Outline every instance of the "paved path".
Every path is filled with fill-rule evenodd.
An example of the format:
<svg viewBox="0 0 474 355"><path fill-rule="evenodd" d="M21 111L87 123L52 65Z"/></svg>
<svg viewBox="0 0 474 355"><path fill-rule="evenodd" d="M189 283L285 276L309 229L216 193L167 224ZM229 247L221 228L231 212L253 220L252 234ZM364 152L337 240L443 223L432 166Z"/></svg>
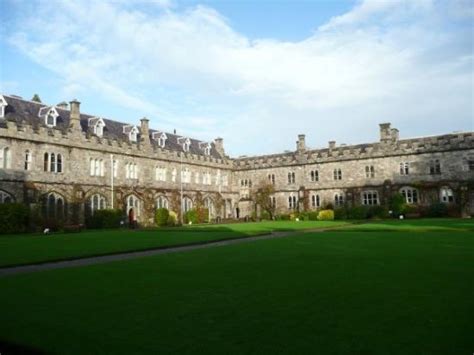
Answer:
<svg viewBox="0 0 474 355"><path fill-rule="evenodd" d="M293 235L309 232L322 232L328 230L328 229L307 230L276 232L264 235L234 239L224 240L193 245L171 247L151 249L140 251L126 252L118 254L99 256L95 256L63 261L48 262L37 264L0 268L0 277L8 275L56 269L71 267L85 266L113 261L132 259L141 257L181 252L229 245L245 243L253 241L286 237Z"/></svg>

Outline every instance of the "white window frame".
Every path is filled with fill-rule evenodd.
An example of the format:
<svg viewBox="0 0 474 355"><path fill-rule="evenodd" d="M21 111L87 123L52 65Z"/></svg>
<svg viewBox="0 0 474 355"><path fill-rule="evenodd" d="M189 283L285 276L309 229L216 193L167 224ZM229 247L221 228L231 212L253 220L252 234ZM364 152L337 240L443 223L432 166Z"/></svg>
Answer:
<svg viewBox="0 0 474 355"><path fill-rule="evenodd" d="M418 189L408 186L404 186L406 187L403 187L399 190L402 195L404 198L406 203L409 204L418 204L419 202L419 193Z"/></svg>
<svg viewBox="0 0 474 355"><path fill-rule="evenodd" d="M454 197L454 193L452 189L448 187L442 187L440 190L440 201L444 203L453 203L455 202Z"/></svg>
<svg viewBox="0 0 474 355"><path fill-rule="evenodd" d="M56 126L57 124L57 118L59 115L55 107L51 107L47 112L45 116L45 124L46 126L51 128ZM53 121L52 125L48 123L48 118L51 117L52 117Z"/></svg>
<svg viewBox="0 0 474 355"><path fill-rule="evenodd" d="M361 201L362 205L366 206L370 206L379 205L379 196L377 191L373 190L369 190L367 191L363 191L361 194Z"/></svg>
<svg viewBox="0 0 474 355"><path fill-rule="evenodd" d="M0 118L4 118L5 116L5 109L8 105L7 101L6 100L3 95L0 95Z"/></svg>

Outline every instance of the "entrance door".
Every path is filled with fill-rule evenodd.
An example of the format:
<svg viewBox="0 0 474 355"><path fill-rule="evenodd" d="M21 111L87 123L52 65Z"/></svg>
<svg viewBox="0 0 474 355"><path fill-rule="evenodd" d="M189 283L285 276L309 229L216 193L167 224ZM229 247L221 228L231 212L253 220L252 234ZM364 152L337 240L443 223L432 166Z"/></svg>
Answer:
<svg viewBox="0 0 474 355"><path fill-rule="evenodd" d="M239 219L240 217L240 210L237 206L236 211L236 218Z"/></svg>

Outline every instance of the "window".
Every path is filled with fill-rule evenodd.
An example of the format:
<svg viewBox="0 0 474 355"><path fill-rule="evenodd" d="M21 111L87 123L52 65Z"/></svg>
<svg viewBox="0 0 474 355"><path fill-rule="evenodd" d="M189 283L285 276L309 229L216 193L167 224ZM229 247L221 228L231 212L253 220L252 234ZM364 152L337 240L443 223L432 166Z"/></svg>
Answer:
<svg viewBox="0 0 474 355"><path fill-rule="evenodd" d="M269 182L273 185L275 185L275 174L269 174L268 177Z"/></svg>
<svg viewBox="0 0 474 355"><path fill-rule="evenodd" d="M4 118L5 116L5 109L8 104L7 103L5 99L1 94L0 97L0 118Z"/></svg>
<svg viewBox="0 0 474 355"><path fill-rule="evenodd" d="M3 169L10 169L11 167L11 152L10 148L6 147L2 149L0 149L0 168Z"/></svg>
<svg viewBox="0 0 474 355"><path fill-rule="evenodd" d="M211 198L208 197L204 199L204 207L208 209L208 212L211 217L214 213L214 204Z"/></svg>
<svg viewBox="0 0 474 355"><path fill-rule="evenodd" d="M166 135L164 134L162 134L158 140L158 145L162 148L164 148L166 143Z"/></svg>
<svg viewBox="0 0 474 355"><path fill-rule="evenodd" d="M211 154L211 144L207 143L205 143L203 149L204 149L204 153L207 157L208 156Z"/></svg>
<svg viewBox="0 0 474 355"><path fill-rule="evenodd" d="M344 196L341 194L336 193L334 196L334 204L335 206L339 206L339 207L344 205Z"/></svg>
<svg viewBox="0 0 474 355"><path fill-rule="evenodd" d="M32 166L32 156L30 151L28 150L26 150L25 153L24 170L31 170Z"/></svg>
<svg viewBox="0 0 474 355"><path fill-rule="evenodd" d="M199 172L195 172L195 183L198 184L200 183L200 179Z"/></svg>
<svg viewBox="0 0 474 355"><path fill-rule="evenodd" d="M63 165L62 156L63 155L59 154L58 153L57 158L56 171L54 172L61 173L62 173L62 167Z"/></svg>
<svg viewBox="0 0 474 355"><path fill-rule="evenodd" d="M98 136L98 137L102 137L103 135L105 124L103 120L101 119L99 119L95 124L93 127L93 130L94 134Z"/></svg>
<svg viewBox="0 0 474 355"><path fill-rule="evenodd" d="M374 178L375 176L375 170L373 165L369 165L371 166L366 166L365 168L366 178Z"/></svg>
<svg viewBox="0 0 474 355"><path fill-rule="evenodd" d="M155 179L158 181L166 181L166 168L162 167L157 167L155 171Z"/></svg>
<svg viewBox="0 0 474 355"><path fill-rule="evenodd" d="M182 137L178 137L180 138L177 138L178 144L180 144L182 147L184 152L188 152L189 151L191 142L189 138Z"/></svg>
<svg viewBox="0 0 474 355"><path fill-rule="evenodd" d="M211 174L209 172L205 172L204 174L203 172L203 184L206 185L211 185Z"/></svg>
<svg viewBox="0 0 474 355"><path fill-rule="evenodd" d="M137 142L138 134L138 129L135 127L133 127L129 134L129 140L132 142Z"/></svg>
<svg viewBox="0 0 474 355"><path fill-rule="evenodd" d="M135 195L131 195L126 199L127 203L127 214L128 216L132 216L134 218L139 217L141 213L140 206L140 201Z"/></svg>
<svg viewBox="0 0 474 355"><path fill-rule="evenodd" d="M297 197L295 196L289 196L288 199L288 208L291 210L297 209Z"/></svg>
<svg viewBox="0 0 474 355"><path fill-rule="evenodd" d="M340 169L334 169L333 174L334 181L335 180L342 180L342 170Z"/></svg>
<svg viewBox="0 0 474 355"><path fill-rule="evenodd" d="M134 163L127 163L125 169L126 167L126 178L129 179L138 179L138 172L137 165Z"/></svg>
<svg viewBox="0 0 474 355"><path fill-rule="evenodd" d="M183 197L182 204L182 209L185 213L186 212L192 209L193 205L193 204L192 200L188 197Z"/></svg>
<svg viewBox="0 0 474 355"><path fill-rule="evenodd" d="M44 153L44 170L45 172L49 171L49 153Z"/></svg>
<svg viewBox="0 0 474 355"><path fill-rule="evenodd" d="M295 182L295 173L293 172L288 172L288 184L294 184Z"/></svg>
<svg viewBox="0 0 474 355"><path fill-rule="evenodd" d="M164 196L159 196L156 201L156 208L164 208L169 209L169 204L168 199Z"/></svg>
<svg viewBox="0 0 474 355"><path fill-rule="evenodd" d="M228 177L227 175L223 175L222 178L222 185L224 186L228 186Z"/></svg>
<svg viewBox="0 0 474 355"><path fill-rule="evenodd" d="M177 171L175 167L172 171L172 182L176 182L176 179Z"/></svg>
<svg viewBox="0 0 474 355"><path fill-rule="evenodd" d="M446 203L453 203L454 201L454 197L453 190L447 187L443 187L440 191L440 198L441 202Z"/></svg>
<svg viewBox="0 0 474 355"><path fill-rule="evenodd" d="M317 195L311 195L311 206L314 208L319 208L321 205L320 201L320 197L319 194L315 194Z"/></svg>
<svg viewBox="0 0 474 355"><path fill-rule="evenodd" d="M271 196L270 199L270 205L274 210L276 207L276 198L273 196Z"/></svg>
<svg viewBox="0 0 474 355"><path fill-rule="evenodd" d="M468 170L470 171L474 171L474 160L469 160L468 163Z"/></svg>
<svg viewBox="0 0 474 355"><path fill-rule="evenodd" d="M10 203L14 202L12 195L4 191L0 190L0 204Z"/></svg>
<svg viewBox="0 0 474 355"><path fill-rule="evenodd" d="M50 219L57 219L61 220L64 219L65 213L65 202L63 197L56 193L52 192L43 196L42 202L42 206L43 216Z"/></svg>
<svg viewBox="0 0 474 355"><path fill-rule="evenodd" d="M101 159L92 159L91 157L90 162L90 175L93 176L104 176L105 174L105 168L104 161Z"/></svg>
<svg viewBox="0 0 474 355"><path fill-rule="evenodd" d="M90 201L89 200L91 214L95 214L93 213L97 210L101 210L106 208L106 198L99 194L94 194L96 195L91 196Z"/></svg>
<svg viewBox="0 0 474 355"><path fill-rule="evenodd" d="M400 191L403 197L404 197L407 204L417 204L418 202L418 190L415 189L410 187L403 187Z"/></svg>
<svg viewBox="0 0 474 355"><path fill-rule="evenodd" d="M52 153L50 155L50 170L48 171L53 172L57 171L56 170L56 160L55 155L56 154Z"/></svg>
<svg viewBox="0 0 474 355"><path fill-rule="evenodd" d="M57 122L57 118L59 115L55 108L53 106L47 113L45 117L45 122L46 126L51 127L55 127Z"/></svg>
<svg viewBox="0 0 474 355"><path fill-rule="evenodd" d="M310 171L310 181L313 182L318 182L319 180L319 171L317 170L314 170Z"/></svg>
<svg viewBox="0 0 474 355"><path fill-rule="evenodd" d="M430 174L433 175L437 175L441 174L441 167L440 162L437 158L436 160L431 160L430 163Z"/></svg>
<svg viewBox="0 0 474 355"><path fill-rule="evenodd" d="M377 205L379 204L378 195L377 191L364 191L362 194L362 204L365 205Z"/></svg>
<svg viewBox="0 0 474 355"><path fill-rule="evenodd" d="M409 175L410 171L409 166L410 165L409 162L404 162L400 163L400 175Z"/></svg>
<svg viewBox="0 0 474 355"><path fill-rule="evenodd" d="M191 181L191 173L188 168L185 168L181 173L181 178L184 184L185 183L190 183Z"/></svg>

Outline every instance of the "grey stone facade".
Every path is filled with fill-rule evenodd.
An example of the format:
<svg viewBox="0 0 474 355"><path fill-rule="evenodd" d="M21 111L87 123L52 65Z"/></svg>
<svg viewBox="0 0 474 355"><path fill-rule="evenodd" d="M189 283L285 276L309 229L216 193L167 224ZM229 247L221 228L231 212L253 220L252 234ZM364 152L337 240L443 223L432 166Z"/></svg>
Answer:
<svg viewBox="0 0 474 355"><path fill-rule="evenodd" d="M198 201L204 201L210 208L211 217L232 218L250 216L255 208L251 197L256 188L266 182L274 183L277 213L287 213L292 210L316 209L328 204L342 203L352 205L372 203L385 204L392 193L404 190L409 203L426 204L438 201L460 205L465 215L474 213L474 132L410 139L399 139L398 130L390 128L390 124L380 124L380 141L370 144L337 146L334 141L325 149L314 150L306 148L304 135L299 135L295 152L233 159L226 155L221 137L209 143L148 128L148 119L143 119L135 128L131 125L80 113L80 103L74 100L70 104L70 108L49 106L23 100L17 97L2 95L0 101L0 155L0 193L14 200L44 209L51 208L47 200L61 197L61 207L70 223L81 223L91 207L94 196L99 196L103 203L100 207L115 207L125 212L133 207L140 223L151 224L156 206L165 200L170 210L181 212L181 195L186 199L185 208ZM103 132L97 129L100 119L104 125ZM289 200L294 196L297 202L293 206Z"/></svg>

